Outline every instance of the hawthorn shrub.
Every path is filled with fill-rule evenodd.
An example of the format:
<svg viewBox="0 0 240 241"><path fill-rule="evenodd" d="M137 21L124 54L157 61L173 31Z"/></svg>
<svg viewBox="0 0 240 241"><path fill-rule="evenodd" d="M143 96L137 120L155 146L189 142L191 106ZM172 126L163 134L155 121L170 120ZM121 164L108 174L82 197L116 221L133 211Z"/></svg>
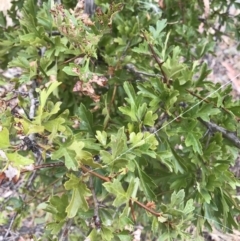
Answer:
<svg viewBox="0 0 240 241"><path fill-rule="evenodd" d="M211 71L203 60L204 55L214 53L215 42L224 34L239 38L238 23L228 13L230 7L239 8L239 3L232 1L216 0L206 5L209 1L140 1L136 0L116 1L98 0L96 12L91 18L83 12L83 2L64 0L61 5L50 1L43 1L38 5L32 0L19 0L12 3L12 7L8 13L15 25L7 27L4 15L0 14L0 65L2 69L19 67L22 73L10 80L1 76L1 84L6 89L1 96L0 133L0 158L2 170L0 177L1 184L19 185L16 195L7 199L1 198L2 213L0 222L11 230L16 230L24 225L24 219L34 217L35 225L41 224L46 227L39 238L35 235L36 240L84 240L139 240L134 229L141 224L141 240L192 240L203 240L202 233L204 228L210 229L214 226L227 232L239 227L234 217L239 214L239 200L236 195L236 188L240 184L228 168L236 161L240 144L239 134L240 102L232 99L230 85L222 85L207 78ZM10 224L4 214L13 216L12 212L16 212ZM189 232L189 227L194 227L194 234Z"/></svg>

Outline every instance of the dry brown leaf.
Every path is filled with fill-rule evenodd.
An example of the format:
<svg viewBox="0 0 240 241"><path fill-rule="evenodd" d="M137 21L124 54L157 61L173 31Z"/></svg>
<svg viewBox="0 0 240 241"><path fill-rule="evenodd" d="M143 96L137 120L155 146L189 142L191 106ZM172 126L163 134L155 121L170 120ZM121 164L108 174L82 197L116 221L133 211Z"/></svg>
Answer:
<svg viewBox="0 0 240 241"><path fill-rule="evenodd" d="M15 168L10 165L7 167L9 168L5 170L6 171L0 173L0 185L5 182L8 181L12 181L15 185L18 181L20 176L20 172L19 170Z"/></svg>
<svg viewBox="0 0 240 241"><path fill-rule="evenodd" d="M73 92L77 92L81 95L82 94L86 96L88 96L95 102L99 102L100 100L100 96L96 94L94 88L92 84L94 83L98 85L103 87L106 86L107 82L107 79L103 76L101 76L93 75L91 79L86 83L82 81L77 81L75 85L74 84Z"/></svg>
<svg viewBox="0 0 240 241"><path fill-rule="evenodd" d="M164 0L159 0L158 3L158 4L161 9L165 9L166 5L165 7L165 3Z"/></svg>
<svg viewBox="0 0 240 241"><path fill-rule="evenodd" d="M6 175L4 172L0 172L0 185L5 181L7 180Z"/></svg>
<svg viewBox="0 0 240 241"><path fill-rule="evenodd" d="M156 206L155 202L151 201L147 203L146 206L147 207L153 209L157 208L156 207Z"/></svg>
<svg viewBox="0 0 240 241"><path fill-rule="evenodd" d="M115 71L115 67L111 66L109 66L108 69L108 74L109 76L113 76Z"/></svg>
<svg viewBox="0 0 240 241"><path fill-rule="evenodd" d="M107 82L107 81L106 77L102 76L93 75L92 79L88 82L92 83L96 83L98 85L103 87L106 86Z"/></svg>

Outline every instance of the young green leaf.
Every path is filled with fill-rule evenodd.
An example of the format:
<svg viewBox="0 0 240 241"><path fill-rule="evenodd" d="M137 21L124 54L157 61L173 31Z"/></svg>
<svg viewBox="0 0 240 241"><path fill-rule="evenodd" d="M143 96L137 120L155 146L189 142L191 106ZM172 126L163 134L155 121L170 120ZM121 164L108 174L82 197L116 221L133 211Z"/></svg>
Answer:
<svg viewBox="0 0 240 241"><path fill-rule="evenodd" d="M9 139L9 133L8 129L4 127L4 129L3 127L0 131L0 148L5 148L9 147L10 144Z"/></svg>
<svg viewBox="0 0 240 241"><path fill-rule="evenodd" d="M116 207L118 207L125 203L127 203L129 201L129 197L128 197L126 192L124 190L120 181L116 179L113 179L115 180L111 183L104 183L103 185L109 193L111 193L115 196L116 196L115 200L113 201L113 205Z"/></svg>
<svg viewBox="0 0 240 241"><path fill-rule="evenodd" d="M79 165L76 159L76 152L72 150L67 147L63 146L60 146L59 149L52 153L52 160L57 160L62 157L64 157L65 161L65 164L68 169L76 171L78 170L78 167Z"/></svg>
<svg viewBox="0 0 240 241"><path fill-rule="evenodd" d="M67 214L68 218L74 218L77 213L79 208L85 212L89 209L86 199L89 196L91 196L91 191L87 188L86 184L81 181L81 179L72 174L70 174L69 176L68 174L69 180L66 182L65 182L64 186L66 190L72 190L72 196L69 204L66 209Z"/></svg>

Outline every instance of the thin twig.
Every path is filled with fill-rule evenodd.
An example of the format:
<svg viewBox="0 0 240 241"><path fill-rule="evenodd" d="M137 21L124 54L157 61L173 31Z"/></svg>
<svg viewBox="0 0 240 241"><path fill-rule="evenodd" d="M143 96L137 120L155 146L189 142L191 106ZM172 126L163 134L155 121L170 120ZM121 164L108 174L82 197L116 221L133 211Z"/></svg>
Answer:
<svg viewBox="0 0 240 241"><path fill-rule="evenodd" d="M139 79L143 81L147 81L147 79L143 76L150 77L164 77L158 74L153 74L137 70L135 66L132 64L127 64L126 67L126 69L130 72L134 73Z"/></svg>
<svg viewBox="0 0 240 241"><path fill-rule="evenodd" d="M93 178L94 177L90 176L89 181L89 186L92 193L93 200L94 206L94 214L93 218L94 224L97 229L100 229L101 227L101 222L99 214L99 207L98 202L95 191L93 183Z"/></svg>
<svg viewBox="0 0 240 241"><path fill-rule="evenodd" d="M46 164L36 165L31 169L25 169L21 170L21 173L30 172L34 170L36 170L44 168L59 167L66 165L62 162L57 162L59 163L48 163Z"/></svg>
<svg viewBox="0 0 240 241"><path fill-rule="evenodd" d="M157 217L163 216L162 215L162 213L159 213L153 210L140 202L132 198L131 197L131 201L136 203L136 204L152 214Z"/></svg>
<svg viewBox="0 0 240 241"><path fill-rule="evenodd" d="M15 212L12 218L8 228L5 234L4 238L7 238L12 228L14 222L18 215L17 211L16 214Z"/></svg>
<svg viewBox="0 0 240 241"><path fill-rule="evenodd" d="M167 84L168 86L168 79L165 73L162 68L162 66L164 62L161 62L157 55L156 55L155 51L153 47L148 41L147 37L143 31L142 30L143 35L149 46L151 52L161 71L163 78L163 82Z"/></svg>
<svg viewBox="0 0 240 241"><path fill-rule="evenodd" d="M73 219L68 219L64 226L64 227L61 231L60 236L59 234L60 238L59 236L59 241L68 241L68 236L70 228L71 224L72 226Z"/></svg>
<svg viewBox="0 0 240 241"><path fill-rule="evenodd" d="M93 171L89 169L83 165L82 164L81 168L84 173L89 173L95 176L96 177L97 177L103 181L106 182L110 182L111 180L111 178L110 177L106 177L101 175L100 174Z"/></svg>

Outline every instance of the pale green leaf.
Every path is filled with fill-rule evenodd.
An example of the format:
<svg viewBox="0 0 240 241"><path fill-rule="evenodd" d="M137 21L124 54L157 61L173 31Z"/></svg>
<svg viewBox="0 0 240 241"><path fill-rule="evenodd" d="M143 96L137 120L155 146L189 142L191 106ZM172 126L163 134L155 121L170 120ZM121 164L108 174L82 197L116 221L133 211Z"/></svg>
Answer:
<svg viewBox="0 0 240 241"><path fill-rule="evenodd" d="M77 171L78 169L78 163L76 159L76 152L67 148L63 146L60 146L60 148L52 153L52 160L57 160L62 157L64 157L65 161L65 164L68 169L71 169Z"/></svg>
<svg viewBox="0 0 240 241"><path fill-rule="evenodd" d="M49 82L48 87L40 91L40 107L43 109L45 105L47 100L50 95L61 83L56 81L52 81L54 82Z"/></svg>
<svg viewBox="0 0 240 241"><path fill-rule="evenodd" d="M129 200L129 198L124 190L120 181L116 179L114 179L114 181L112 183L108 182L109 183L104 183L103 185L109 193L111 193L115 196L116 196L115 200L113 201L113 205L116 207L118 207L125 203L127 203Z"/></svg>
<svg viewBox="0 0 240 241"><path fill-rule="evenodd" d="M149 126L154 126L155 121L158 117L158 116L157 114L153 114L153 112L151 111L147 111L147 112L144 118L143 124Z"/></svg>
<svg viewBox="0 0 240 241"><path fill-rule="evenodd" d="M65 220L64 220L60 222L52 222L47 224L46 227L47 230L51 230L51 234L55 235L59 233L62 229L65 223Z"/></svg>
<svg viewBox="0 0 240 241"><path fill-rule="evenodd" d="M183 189L178 192L174 191L171 196L171 205L172 207L182 205L184 200L185 195L185 191Z"/></svg>
<svg viewBox="0 0 240 241"><path fill-rule="evenodd" d="M9 133L8 129L4 127L0 132L0 148L5 148L9 147L10 143L9 140Z"/></svg>
<svg viewBox="0 0 240 241"><path fill-rule="evenodd" d="M9 161L10 161L15 165L13 166L19 167L29 165L35 162L33 160L28 158L21 155L16 152L12 153L6 153L6 155Z"/></svg>
<svg viewBox="0 0 240 241"><path fill-rule="evenodd" d="M195 210L195 208L194 204L193 199L189 199L187 202L183 211L185 215L191 213Z"/></svg>
<svg viewBox="0 0 240 241"><path fill-rule="evenodd" d="M86 184L81 181L81 179L72 174L71 174L67 176L69 177L69 179L64 185L67 191L68 190L72 190L72 196L69 204L66 210L68 218L72 218L76 215L79 208L83 211L85 212L89 209L88 204L86 200L87 197L91 195L91 191L87 188Z"/></svg>
<svg viewBox="0 0 240 241"><path fill-rule="evenodd" d="M107 133L105 131L99 132L101 131L96 131L97 135L96 136L97 140L104 146L106 146L107 142Z"/></svg>
<svg viewBox="0 0 240 241"><path fill-rule="evenodd" d="M101 232L102 240L110 241L113 240L114 235L113 234L113 230L112 230L108 227L104 226L101 228Z"/></svg>

